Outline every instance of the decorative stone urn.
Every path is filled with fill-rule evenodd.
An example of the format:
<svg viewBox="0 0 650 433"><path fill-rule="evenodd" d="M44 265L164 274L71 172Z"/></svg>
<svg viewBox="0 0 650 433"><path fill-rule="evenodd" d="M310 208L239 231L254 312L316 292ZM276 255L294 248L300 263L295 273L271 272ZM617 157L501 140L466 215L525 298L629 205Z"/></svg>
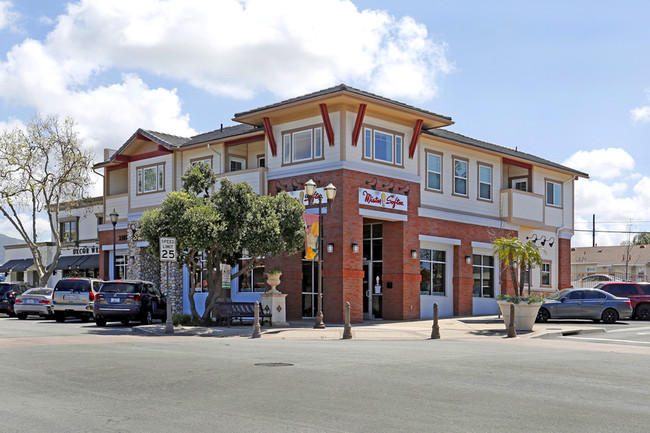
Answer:
<svg viewBox="0 0 650 433"><path fill-rule="evenodd" d="M261 295L262 301L262 308L267 309L273 314L271 320L273 326L290 326L286 320L286 299L287 294L282 293L275 288L280 284L281 271L271 271L266 273L267 278L267 282L271 287L271 289Z"/></svg>
<svg viewBox="0 0 650 433"><path fill-rule="evenodd" d="M272 287L265 293L270 294L279 294L282 293L275 288L280 284L280 277L282 276L282 272L280 271L271 271L266 273L267 279L267 283Z"/></svg>
<svg viewBox="0 0 650 433"><path fill-rule="evenodd" d="M514 305L515 307L515 325L517 332L522 331L532 331L539 309L543 302L528 303L524 301ZM510 322L510 308L511 302L503 301L497 301L505 323L506 330L508 330Z"/></svg>

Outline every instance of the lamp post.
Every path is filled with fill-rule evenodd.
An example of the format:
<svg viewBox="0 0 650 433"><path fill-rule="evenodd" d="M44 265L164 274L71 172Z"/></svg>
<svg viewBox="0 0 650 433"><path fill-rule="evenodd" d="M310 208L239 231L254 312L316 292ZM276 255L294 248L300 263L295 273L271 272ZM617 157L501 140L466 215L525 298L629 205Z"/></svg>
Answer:
<svg viewBox="0 0 650 433"><path fill-rule="evenodd" d="M318 272L319 276L318 281L318 290L317 307L318 311L315 322L314 329L324 329L325 325L323 321L322 302L322 289L323 277L322 273L323 257L324 234L323 225L322 202L322 195L318 194L319 233L319 249ZM305 192L307 196L309 205L312 205L314 201L316 193L316 184L311 178L304 184ZM335 198L336 194L336 187L330 182L325 188L325 192L327 199L327 208L331 209L331 204Z"/></svg>
<svg viewBox="0 0 650 433"><path fill-rule="evenodd" d="M116 257L117 259L116 252L116 226L119 216L119 215L114 208L112 212L109 216L113 227L113 279L117 279L117 268Z"/></svg>

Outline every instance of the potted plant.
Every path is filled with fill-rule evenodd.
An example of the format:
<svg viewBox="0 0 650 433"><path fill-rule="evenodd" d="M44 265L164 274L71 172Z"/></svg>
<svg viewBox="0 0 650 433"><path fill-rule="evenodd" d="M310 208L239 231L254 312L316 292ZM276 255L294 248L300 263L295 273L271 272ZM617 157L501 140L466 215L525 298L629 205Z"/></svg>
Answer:
<svg viewBox="0 0 650 433"><path fill-rule="evenodd" d="M516 266L520 265L520 276L524 275L526 271L534 264L539 265L542 261L538 246L530 241L524 243L515 237L498 238L493 242L495 251L501 263L510 270L510 275L515 294L511 295L501 294L496 298L507 329L510 321L510 305L515 305L515 326L518 331L532 331L539 308L543 302L542 298L530 295L530 283L527 297L523 296L524 285L517 275Z"/></svg>
<svg viewBox="0 0 650 433"><path fill-rule="evenodd" d="M282 274L282 271L276 268L266 272L265 274L267 278L267 282L271 288L271 289L265 293L276 293L274 294L280 293L276 288L280 283L280 278Z"/></svg>

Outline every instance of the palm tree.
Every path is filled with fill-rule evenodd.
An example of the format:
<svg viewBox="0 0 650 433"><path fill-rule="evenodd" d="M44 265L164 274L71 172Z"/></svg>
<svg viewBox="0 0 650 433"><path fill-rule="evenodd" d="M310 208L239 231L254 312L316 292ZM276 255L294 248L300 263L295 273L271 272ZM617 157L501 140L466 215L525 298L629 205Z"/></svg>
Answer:
<svg viewBox="0 0 650 433"><path fill-rule="evenodd" d="M522 248L520 252L520 260L521 265L523 271L527 265L529 272L533 265L541 266L542 260L541 255L539 251L539 247L530 240L527 242L522 244ZM528 286L528 296L530 296L531 286L531 279L529 275ZM523 287L520 287L520 297L523 293Z"/></svg>
<svg viewBox="0 0 650 433"><path fill-rule="evenodd" d="M517 262L521 263L520 258L522 254L522 250L524 249L523 243L516 237L505 237L496 239L493 243L495 252L500 262L502 262L504 266L509 267L513 286L516 295L521 297L515 266Z"/></svg>

